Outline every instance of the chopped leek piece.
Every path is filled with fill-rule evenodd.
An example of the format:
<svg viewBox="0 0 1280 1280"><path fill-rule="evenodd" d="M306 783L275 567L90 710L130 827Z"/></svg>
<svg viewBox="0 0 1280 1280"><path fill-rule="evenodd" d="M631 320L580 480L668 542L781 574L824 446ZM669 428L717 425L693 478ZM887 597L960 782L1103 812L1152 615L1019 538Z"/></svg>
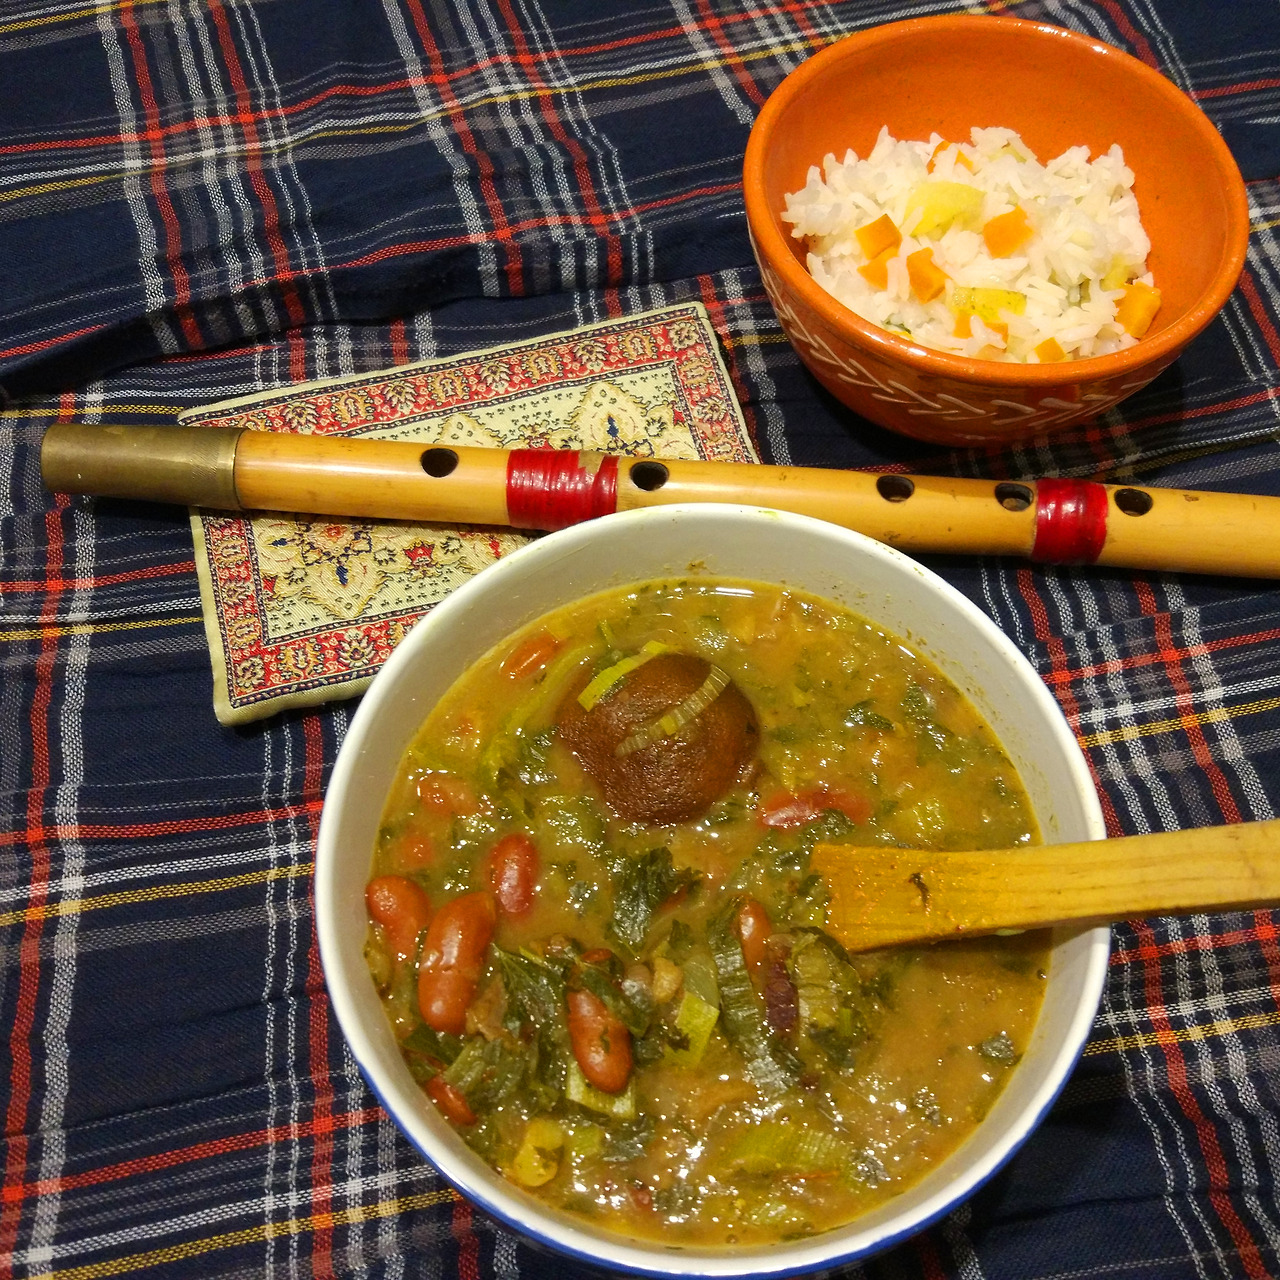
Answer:
<svg viewBox="0 0 1280 1280"><path fill-rule="evenodd" d="M693 720L712 704L730 682L730 676L713 665L706 680L692 695L657 719L646 724L619 743L615 750L617 756L624 757L663 738L671 737L681 728Z"/></svg>
<svg viewBox="0 0 1280 1280"><path fill-rule="evenodd" d="M628 1083L624 1091L617 1094L608 1094L589 1084L576 1061L569 1061L566 1080L566 1096L568 1100L604 1115L621 1120L634 1120L636 1113L636 1094L634 1076Z"/></svg>
<svg viewBox="0 0 1280 1280"><path fill-rule="evenodd" d="M716 966L721 999L722 1026L727 1037L741 1052L752 1080L766 1097L777 1096L791 1087L802 1074L803 1064L793 1050L770 1030L750 980L734 925L741 900L735 899L709 923L708 936Z"/></svg>
<svg viewBox="0 0 1280 1280"><path fill-rule="evenodd" d="M598 674L582 689L578 696L579 705L586 711L590 711L606 694L613 686L631 672L653 658L672 651L670 647L654 640L645 644L639 653L622 659Z"/></svg>
<svg viewBox="0 0 1280 1280"><path fill-rule="evenodd" d="M688 956L683 963L683 980L686 991L691 992L705 1003L718 1009L720 1004L719 990L714 965L708 956L702 953L695 953Z"/></svg>
<svg viewBox="0 0 1280 1280"><path fill-rule="evenodd" d="M801 1123L774 1119L738 1132L720 1157L726 1167L736 1172L756 1174L839 1172L854 1156L852 1145L835 1133Z"/></svg>
<svg viewBox="0 0 1280 1280"><path fill-rule="evenodd" d="M696 1067L701 1060L719 1016L719 1010L686 989L676 1016L675 1027L684 1041L684 1047L679 1048L669 1045L666 1050L667 1059L683 1067Z"/></svg>

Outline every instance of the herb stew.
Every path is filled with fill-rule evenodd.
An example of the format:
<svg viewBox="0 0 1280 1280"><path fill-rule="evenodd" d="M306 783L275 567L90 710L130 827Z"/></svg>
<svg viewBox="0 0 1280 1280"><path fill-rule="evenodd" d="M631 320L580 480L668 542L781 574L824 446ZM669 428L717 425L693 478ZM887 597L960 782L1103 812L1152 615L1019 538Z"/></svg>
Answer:
<svg viewBox="0 0 1280 1280"><path fill-rule="evenodd" d="M592 598L543 618L479 661L438 704L407 754L385 812L368 892L368 961L410 1070L466 1142L507 1178L549 1203L624 1234L684 1245L755 1244L801 1236L845 1223L919 1178L980 1122L1025 1048L1041 999L1049 950L1042 934L850 956L824 930L826 889L806 864L817 841L952 848L1009 846L1038 839L1028 801L1010 763L962 693L903 643L835 604L770 586L709 577L644 583Z"/></svg>

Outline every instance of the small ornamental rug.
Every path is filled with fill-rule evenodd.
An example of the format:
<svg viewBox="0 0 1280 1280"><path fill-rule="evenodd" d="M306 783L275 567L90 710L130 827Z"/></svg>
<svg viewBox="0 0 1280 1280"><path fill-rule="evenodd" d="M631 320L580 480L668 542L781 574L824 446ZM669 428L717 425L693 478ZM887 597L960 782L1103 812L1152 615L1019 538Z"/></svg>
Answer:
<svg viewBox="0 0 1280 1280"><path fill-rule="evenodd" d="M676 459L758 462L704 307L686 304L505 347L227 401L181 415L185 424L508 448L580 449ZM191 516L203 610L213 666L215 715L226 725L245 723L283 710L358 695L417 619L473 574L539 535L467 525L427 525L262 513L251 517L193 510Z"/></svg>

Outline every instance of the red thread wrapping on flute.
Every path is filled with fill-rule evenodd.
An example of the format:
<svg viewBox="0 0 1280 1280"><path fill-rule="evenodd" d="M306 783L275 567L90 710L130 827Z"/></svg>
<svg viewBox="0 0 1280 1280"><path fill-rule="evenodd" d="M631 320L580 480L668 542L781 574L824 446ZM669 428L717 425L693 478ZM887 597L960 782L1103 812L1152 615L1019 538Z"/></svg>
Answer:
<svg viewBox="0 0 1280 1280"><path fill-rule="evenodd" d="M1108 495L1104 486L1095 482L1070 479L1051 478L1038 480L1035 534L1031 557L1034 561L1053 564L1092 564L1098 559L1105 542L1108 510Z"/></svg>
<svg viewBox="0 0 1280 1280"><path fill-rule="evenodd" d="M509 522L513 527L553 531L616 511L618 458L612 455L601 456L599 469L591 471L581 465L579 452L548 449L522 449L509 451L506 491Z"/></svg>

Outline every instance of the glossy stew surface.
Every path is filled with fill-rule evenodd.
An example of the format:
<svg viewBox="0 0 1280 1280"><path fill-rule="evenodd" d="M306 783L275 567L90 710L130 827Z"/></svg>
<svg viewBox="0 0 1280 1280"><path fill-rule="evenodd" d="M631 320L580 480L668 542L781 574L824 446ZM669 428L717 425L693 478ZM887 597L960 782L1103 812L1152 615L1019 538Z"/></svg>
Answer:
<svg viewBox="0 0 1280 1280"><path fill-rule="evenodd" d="M551 1204L628 1235L680 1244L752 1244L807 1235L848 1221L908 1185L959 1144L984 1115L1025 1047L1039 1007L1048 959L1040 935L850 957L824 930L826 887L807 868L816 841L989 848L1039 839L1015 772L972 706L939 672L896 639L832 603L754 583L695 578L629 586L546 616L476 664L439 703L406 756L385 812L368 892L370 966L411 1072L466 1141L505 1176Z"/></svg>

